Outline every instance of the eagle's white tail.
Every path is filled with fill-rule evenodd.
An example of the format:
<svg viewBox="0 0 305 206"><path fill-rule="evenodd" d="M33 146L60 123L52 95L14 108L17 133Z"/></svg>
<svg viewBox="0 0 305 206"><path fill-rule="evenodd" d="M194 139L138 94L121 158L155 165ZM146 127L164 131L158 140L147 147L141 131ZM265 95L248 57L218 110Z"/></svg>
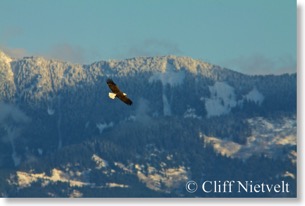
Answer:
<svg viewBox="0 0 305 206"><path fill-rule="evenodd" d="M112 99L115 99L116 95L115 93L109 93L109 97Z"/></svg>

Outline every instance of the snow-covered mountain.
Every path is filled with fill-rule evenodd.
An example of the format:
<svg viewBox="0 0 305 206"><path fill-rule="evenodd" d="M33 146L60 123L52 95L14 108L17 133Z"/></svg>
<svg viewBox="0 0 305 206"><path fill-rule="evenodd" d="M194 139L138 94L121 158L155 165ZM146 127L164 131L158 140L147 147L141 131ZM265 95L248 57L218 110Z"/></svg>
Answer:
<svg viewBox="0 0 305 206"><path fill-rule="evenodd" d="M119 61L115 60L95 62L89 65L80 65L37 57L26 57L22 59L13 59L0 51L0 137L3 143L0 150L0 166L4 184L0 188L0 195L16 196L26 195L41 196L104 196L93 190L104 191L107 196L188 196L183 186L187 180L219 176L221 170L215 164L225 161L230 162L229 167L243 167L241 174L245 178L257 178L254 173L246 174L248 164L255 164L265 180L286 178L294 184L296 166L296 74L250 76L187 57L168 56L154 57L140 57ZM108 99L109 88L106 83L106 78L111 78L135 102L131 107L117 100ZM263 172L259 165L263 162L278 161L285 166L280 167L270 164ZM43 188L40 192L35 191L33 185ZM59 192L53 188L70 188ZM221 177L226 177L226 172L222 171ZM287 196L295 196L295 192Z"/></svg>

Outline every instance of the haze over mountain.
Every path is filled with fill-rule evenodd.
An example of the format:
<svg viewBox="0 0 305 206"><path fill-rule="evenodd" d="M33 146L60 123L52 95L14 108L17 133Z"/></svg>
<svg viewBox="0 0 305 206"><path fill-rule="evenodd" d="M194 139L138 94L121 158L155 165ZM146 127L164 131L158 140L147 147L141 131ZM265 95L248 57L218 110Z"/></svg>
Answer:
<svg viewBox="0 0 305 206"><path fill-rule="evenodd" d="M288 181L291 185L291 192L287 194L262 194L266 196L296 196L296 74L270 75L247 75L187 57L168 56L148 57L140 57L118 61L114 60L96 62L89 65L81 65L38 57L25 57L21 59L13 59L0 51L0 136L1 140L0 159L0 196L53 196L70 197L131 196L135 197L156 196L202 196L207 194L197 192L191 195L185 191L185 183L189 180L201 181L205 179L237 179L273 182ZM108 97L109 88L106 83L106 78L111 78L132 100L134 104L130 107L118 100L113 100ZM210 194L211 197L246 196L250 194Z"/></svg>

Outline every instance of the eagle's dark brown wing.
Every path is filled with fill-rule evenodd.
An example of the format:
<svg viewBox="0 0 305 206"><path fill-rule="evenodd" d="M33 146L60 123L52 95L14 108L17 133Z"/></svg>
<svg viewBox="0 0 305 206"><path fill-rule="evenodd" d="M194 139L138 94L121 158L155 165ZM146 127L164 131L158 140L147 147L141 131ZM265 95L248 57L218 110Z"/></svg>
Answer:
<svg viewBox="0 0 305 206"><path fill-rule="evenodd" d="M113 81L114 80L108 79L107 78L107 83L112 92L116 94L121 93L120 89L118 87Z"/></svg>
<svg viewBox="0 0 305 206"><path fill-rule="evenodd" d="M118 93L116 97L117 97L122 101L128 105L132 105L132 101L128 98L126 94L125 95L121 92L119 93Z"/></svg>

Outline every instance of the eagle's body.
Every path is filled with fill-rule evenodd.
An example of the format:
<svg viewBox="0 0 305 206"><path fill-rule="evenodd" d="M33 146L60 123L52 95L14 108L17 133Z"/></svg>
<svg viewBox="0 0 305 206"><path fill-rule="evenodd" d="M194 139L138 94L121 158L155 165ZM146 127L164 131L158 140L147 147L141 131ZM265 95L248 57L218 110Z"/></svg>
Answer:
<svg viewBox="0 0 305 206"><path fill-rule="evenodd" d="M120 90L116 84L114 83L112 79L107 79L107 83L112 92L113 93L109 93L109 97L112 99L118 98L126 104L129 105L133 104L132 103L132 101L128 98L126 94L121 91Z"/></svg>

